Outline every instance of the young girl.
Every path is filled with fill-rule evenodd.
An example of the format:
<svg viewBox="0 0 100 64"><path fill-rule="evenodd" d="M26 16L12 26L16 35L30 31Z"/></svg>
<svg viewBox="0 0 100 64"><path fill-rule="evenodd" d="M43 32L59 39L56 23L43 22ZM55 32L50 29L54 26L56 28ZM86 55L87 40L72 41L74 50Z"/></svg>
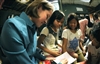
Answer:
<svg viewBox="0 0 100 64"><path fill-rule="evenodd" d="M79 28L79 24L78 19L75 13L71 13L68 15L67 24L67 29L65 29L62 33L62 40L63 42L62 47L62 51L63 53L67 51L72 57L77 58L77 61L81 62L79 61L84 61L84 57L82 53L80 51L80 47L83 52L85 51L83 48L81 38L80 38L82 34L81 30Z"/></svg>
<svg viewBox="0 0 100 64"><path fill-rule="evenodd" d="M99 64L100 62L100 23L98 23L98 24L94 26L90 33L91 44L89 44L88 49L88 57L87 64Z"/></svg>
<svg viewBox="0 0 100 64"><path fill-rule="evenodd" d="M47 27L44 27L43 30L42 30L40 35L38 39L38 47L43 50L43 54L47 57L49 56L54 57L59 56L61 54L61 50L60 50L58 45L57 44L57 36L58 38L57 33L57 29L59 29L63 23L65 15L64 14L64 13L58 10L54 11L52 15L49 19L48 24L47 22Z"/></svg>

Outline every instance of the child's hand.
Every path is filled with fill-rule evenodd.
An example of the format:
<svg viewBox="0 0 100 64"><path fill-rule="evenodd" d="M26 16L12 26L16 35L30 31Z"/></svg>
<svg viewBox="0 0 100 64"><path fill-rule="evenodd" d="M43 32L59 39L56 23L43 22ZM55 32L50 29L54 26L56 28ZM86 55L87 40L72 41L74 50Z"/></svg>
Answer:
<svg viewBox="0 0 100 64"><path fill-rule="evenodd" d="M55 60L55 57L46 57L45 61L46 60Z"/></svg>
<svg viewBox="0 0 100 64"><path fill-rule="evenodd" d="M81 61L83 62L75 63L78 64L87 64L86 61Z"/></svg>
<svg viewBox="0 0 100 64"><path fill-rule="evenodd" d="M62 59L60 62L63 64L67 64L68 63L67 59Z"/></svg>
<svg viewBox="0 0 100 64"><path fill-rule="evenodd" d="M60 55L61 55L61 53L57 51L53 51L52 56L56 57Z"/></svg>
<svg viewBox="0 0 100 64"><path fill-rule="evenodd" d="M84 56L86 55L86 51L84 49L82 52Z"/></svg>

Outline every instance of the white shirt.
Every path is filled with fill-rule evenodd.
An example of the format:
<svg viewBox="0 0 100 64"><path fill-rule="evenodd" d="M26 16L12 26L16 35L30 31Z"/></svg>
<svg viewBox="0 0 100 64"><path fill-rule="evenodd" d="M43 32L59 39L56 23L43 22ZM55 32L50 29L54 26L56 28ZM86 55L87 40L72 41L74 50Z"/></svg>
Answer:
<svg viewBox="0 0 100 64"><path fill-rule="evenodd" d="M67 50L70 51L77 51L79 46L79 41L80 37L82 34L81 30L80 29L76 31L76 33L71 32L69 29L65 29L62 33L62 38L68 39Z"/></svg>
<svg viewBox="0 0 100 64"><path fill-rule="evenodd" d="M91 44L89 44L88 48L88 52L90 52L92 56L91 58L92 60L91 59L91 64L96 64L98 59L99 59L98 56L100 56L100 46L98 49L94 48L96 47Z"/></svg>
<svg viewBox="0 0 100 64"><path fill-rule="evenodd" d="M41 34L45 35L46 37L43 42L43 45L47 48L54 51L59 51L58 47L59 46L55 45L55 42L56 38L52 35L54 34L49 33L49 31L47 27L44 27L42 31L41 30ZM44 51L44 55L51 55L49 54L45 52Z"/></svg>

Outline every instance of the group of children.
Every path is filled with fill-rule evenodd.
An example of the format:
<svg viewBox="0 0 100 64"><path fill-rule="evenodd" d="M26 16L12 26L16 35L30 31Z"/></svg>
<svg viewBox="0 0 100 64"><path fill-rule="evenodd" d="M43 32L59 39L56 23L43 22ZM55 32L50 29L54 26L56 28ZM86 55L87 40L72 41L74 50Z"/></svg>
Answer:
<svg viewBox="0 0 100 64"><path fill-rule="evenodd" d="M54 11L52 15L49 19L46 27L44 27L40 34L39 38L38 39L38 46L43 52L42 51L43 55L45 55L47 57L56 57L64 53L65 52L67 52L73 57L78 59L72 64L78 64L76 63L83 62L85 64L98 64L100 63L99 61L100 57L99 53L100 55L100 33L99 35L100 31L100 26L99 22L98 25L96 25L91 29L90 34L90 38L92 43L88 46L88 57L87 61L84 57L84 56L86 53L86 51L83 46L83 41L81 37L82 35L82 33L80 29L79 22L77 15L74 13L70 13L67 18L67 28L63 30L62 35L62 45L61 45L57 42L58 38L58 33L57 35L58 31L57 30L61 27L64 21L65 17L64 13L61 11L58 10Z"/></svg>

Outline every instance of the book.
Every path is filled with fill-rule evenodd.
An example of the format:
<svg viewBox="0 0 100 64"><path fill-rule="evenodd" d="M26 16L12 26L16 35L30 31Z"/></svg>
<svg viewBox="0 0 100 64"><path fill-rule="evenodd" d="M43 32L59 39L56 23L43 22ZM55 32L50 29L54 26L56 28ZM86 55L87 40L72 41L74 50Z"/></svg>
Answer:
<svg viewBox="0 0 100 64"><path fill-rule="evenodd" d="M68 52L66 52L62 54L61 55L56 57L54 61L57 63L61 62L63 59L67 59L68 63L69 64L73 63L76 59L77 58L73 58L71 55L70 56Z"/></svg>

